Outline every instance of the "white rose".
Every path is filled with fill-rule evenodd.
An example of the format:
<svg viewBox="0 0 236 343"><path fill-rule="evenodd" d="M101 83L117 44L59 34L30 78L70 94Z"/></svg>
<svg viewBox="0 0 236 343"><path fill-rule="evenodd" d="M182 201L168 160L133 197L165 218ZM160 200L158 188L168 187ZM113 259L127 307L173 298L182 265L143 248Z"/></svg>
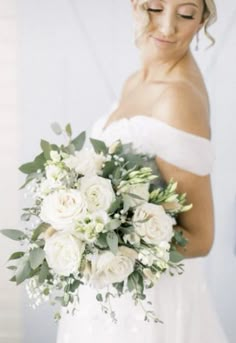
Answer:
<svg viewBox="0 0 236 343"><path fill-rule="evenodd" d="M87 211L86 203L79 190L60 190L48 195L44 200L43 199L40 216L43 221L50 224L57 230L69 230L74 228L76 219L80 218L85 216Z"/></svg>
<svg viewBox="0 0 236 343"><path fill-rule="evenodd" d="M81 241L70 233L62 232L58 232L46 240L45 246L44 248L46 257L49 267L53 269L58 275L68 276L72 273L78 272L80 265L85 246Z"/></svg>
<svg viewBox="0 0 236 343"><path fill-rule="evenodd" d="M115 194L112 187L111 181L108 179L95 175L90 177L88 176L82 177L80 183L80 190L84 196L87 202L89 211L93 212L98 210L102 210L107 211L109 208L111 204L115 199Z"/></svg>
<svg viewBox="0 0 236 343"><path fill-rule="evenodd" d="M102 154L96 154L93 150L86 148L85 148L80 151L75 151L75 155L71 155L63 161L70 169L75 169L79 174L86 175L94 175L98 173L102 168L102 166L106 159L105 158Z"/></svg>
<svg viewBox="0 0 236 343"><path fill-rule="evenodd" d="M141 199L133 197L131 196L133 195L125 194L124 195L124 201L127 202L129 207L133 207L148 201L149 197L149 184L147 183L140 183L138 184L131 184L133 185L128 184L121 188L119 191L121 194L124 193L130 193L135 195L133 196L137 196L141 198Z"/></svg>
<svg viewBox="0 0 236 343"><path fill-rule="evenodd" d="M147 243L152 244L159 244L164 241L165 242L169 242L173 235L173 221L171 217L166 213L162 206L149 203L144 203L146 204L139 205L136 209L134 213L133 220L133 224L135 228L135 232Z"/></svg>
<svg viewBox="0 0 236 343"><path fill-rule="evenodd" d="M137 254L135 250L123 246L118 248L118 251L116 255L109 251L104 252L100 254L95 258L93 259L92 264L92 272L91 283L95 288L100 289L113 283L121 282L127 278L134 270L135 259L137 258Z"/></svg>

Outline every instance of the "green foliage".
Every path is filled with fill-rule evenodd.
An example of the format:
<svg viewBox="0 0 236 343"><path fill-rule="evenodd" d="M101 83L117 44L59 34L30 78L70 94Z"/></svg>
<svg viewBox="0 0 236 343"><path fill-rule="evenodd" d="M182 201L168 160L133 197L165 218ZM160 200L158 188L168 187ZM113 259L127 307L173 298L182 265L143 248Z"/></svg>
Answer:
<svg viewBox="0 0 236 343"><path fill-rule="evenodd" d="M19 168L20 171L25 174L30 174L35 173L39 170L44 170L44 164L46 163L46 159L45 158L44 153L42 153L35 157L35 158L33 162L31 162L21 165Z"/></svg>
<svg viewBox="0 0 236 343"><path fill-rule="evenodd" d="M43 249L39 248L34 248L34 249L30 251L29 260L30 261L30 265L33 270L39 267L42 263L44 259L45 255L45 253Z"/></svg>
<svg viewBox="0 0 236 343"><path fill-rule="evenodd" d="M90 141L96 153L102 153L106 154L108 153L108 149L106 145L103 141L91 138L90 137Z"/></svg>
<svg viewBox="0 0 236 343"><path fill-rule="evenodd" d="M2 229L1 231L0 229L0 233L1 233L5 236L13 240L16 240L17 241L25 239L27 237L24 232L20 231L21 230L7 229Z"/></svg>
<svg viewBox="0 0 236 343"><path fill-rule="evenodd" d="M76 138L71 141L71 144L73 144L75 148L76 151L80 151L83 147L86 139L86 135L85 131L84 131L80 133Z"/></svg>
<svg viewBox="0 0 236 343"><path fill-rule="evenodd" d="M50 153L52 149L52 148L49 142L45 141L46 140L41 140L41 141L40 145L43 151L44 156L46 160L50 160L51 159L50 154Z"/></svg>
<svg viewBox="0 0 236 343"><path fill-rule="evenodd" d="M18 267L16 271L15 279L18 286L20 284L31 276L32 269L31 268L29 260L23 261L25 260L22 260Z"/></svg>
<svg viewBox="0 0 236 343"><path fill-rule="evenodd" d="M176 250L172 250L174 251L170 251L170 261L173 263L177 263L181 262L184 258L184 256Z"/></svg>
<svg viewBox="0 0 236 343"><path fill-rule="evenodd" d="M128 281L127 285L130 292L135 291L139 294L142 294L144 290L144 284L143 277L138 271L134 271L133 273L129 275L128 280Z"/></svg>
<svg viewBox="0 0 236 343"><path fill-rule="evenodd" d="M72 134L72 129L70 123L68 123L65 128L65 130L69 138L71 138Z"/></svg>
<svg viewBox="0 0 236 343"><path fill-rule="evenodd" d="M51 127L54 133L58 135L61 135L63 131L60 125L56 122L55 122L51 124Z"/></svg>
<svg viewBox="0 0 236 343"><path fill-rule="evenodd" d="M102 302L103 302L103 298L101 293L98 293L96 296L97 301Z"/></svg>
<svg viewBox="0 0 236 343"><path fill-rule="evenodd" d="M42 233L46 231L50 226L50 225L45 223L41 223L35 230L34 228L33 234L31 239L33 240L31 241L36 241L40 235Z"/></svg>
<svg viewBox="0 0 236 343"><path fill-rule="evenodd" d="M8 258L9 262L11 260L16 260L24 256L25 253L21 251L20 252L16 252L10 255L9 260Z"/></svg>
<svg viewBox="0 0 236 343"><path fill-rule="evenodd" d="M44 261L41 266L40 269L39 273L38 278L39 283L41 284L48 278L49 274L49 270L48 265L46 261Z"/></svg>
<svg viewBox="0 0 236 343"><path fill-rule="evenodd" d="M108 244L107 242L106 235L105 233L101 233L97 239L96 242L96 244L99 248L104 249L108 248Z"/></svg>
<svg viewBox="0 0 236 343"><path fill-rule="evenodd" d="M106 238L107 243L110 249L114 255L116 255L118 251L118 238L117 234L113 231L111 231L107 233Z"/></svg>

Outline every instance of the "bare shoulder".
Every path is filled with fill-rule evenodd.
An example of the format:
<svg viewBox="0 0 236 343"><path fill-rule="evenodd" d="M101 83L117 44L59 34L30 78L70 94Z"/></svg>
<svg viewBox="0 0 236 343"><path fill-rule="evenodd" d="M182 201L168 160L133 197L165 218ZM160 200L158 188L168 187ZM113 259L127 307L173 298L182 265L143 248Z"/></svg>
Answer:
<svg viewBox="0 0 236 343"><path fill-rule="evenodd" d="M211 133L209 117L209 110L207 93L201 90L201 91L194 85L185 81L180 81L169 84L154 104L152 110L152 115L172 126L184 131L210 139L211 137Z"/></svg>

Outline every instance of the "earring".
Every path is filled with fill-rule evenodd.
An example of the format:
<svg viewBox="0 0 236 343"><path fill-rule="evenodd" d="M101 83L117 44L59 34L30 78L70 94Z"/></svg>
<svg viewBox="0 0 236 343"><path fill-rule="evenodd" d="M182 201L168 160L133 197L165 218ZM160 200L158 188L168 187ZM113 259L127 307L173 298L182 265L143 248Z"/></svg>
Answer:
<svg viewBox="0 0 236 343"><path fill-rule="evenodd" d="M196 43L195 50L198 51L199 49L199 32L197 32L196 35Z"/></svg>

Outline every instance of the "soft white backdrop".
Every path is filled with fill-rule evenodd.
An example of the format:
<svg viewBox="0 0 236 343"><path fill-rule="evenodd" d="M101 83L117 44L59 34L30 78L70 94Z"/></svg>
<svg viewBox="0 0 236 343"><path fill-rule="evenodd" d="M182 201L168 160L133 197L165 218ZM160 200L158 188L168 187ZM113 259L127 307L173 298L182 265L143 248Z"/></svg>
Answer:
<svg viewBox="0 0 236 343"><path fill-rule="evenodd" d="M98 117L108 111L112 102L118 98L124 79L139 66L138 52L133 44L133 27L129 0L104 0L100 1L64 0L22 0L18 6L20 55L19 67L20 113L18 119L19 125L16 132L22 137L18 158L21 162L32 159L39 150L39 141L41 137L51 140L55 138L50 129L50 122L57 121L63 124L70 122L76 132L89 128ZM211 31L217 41L216 46L207 52L202 49L206 44L205 38L201 36L200 51L196 55L205 77L211 98L211 115L212 137L217 153L215 167L212 177L214 192L216 232L215 245L210 255L205 260L207 276L217 310L231 342L236 342L236 328L234 323L236 303L236 278L235 274L236 266L235 248L236 244L236 161L235 157L236 129L235 107L236 75L235 63L236 57L236 5L234 0L227 0L227 4L218 1L219 20ZM22 307L24 343L55 342L56 328L52 318L52 310L45 306L35 311L29 308L26 293L22 290ZM7 199L6 215L11 216L11 200ZM12 178L9 177L7 181L10 186ZM1 124L0 130L5 130ZM19 183L23 180L20 176Z"/></svg>

